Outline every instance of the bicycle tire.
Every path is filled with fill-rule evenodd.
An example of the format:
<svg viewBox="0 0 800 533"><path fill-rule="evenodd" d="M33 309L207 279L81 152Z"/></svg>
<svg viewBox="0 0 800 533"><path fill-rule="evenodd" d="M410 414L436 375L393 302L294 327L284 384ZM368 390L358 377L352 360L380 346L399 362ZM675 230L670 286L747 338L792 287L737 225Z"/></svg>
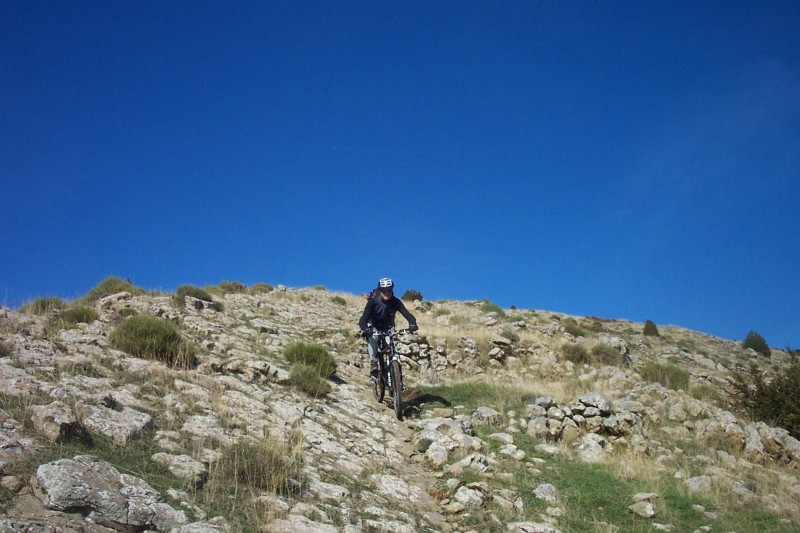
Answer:
<svg viewBox="0 0 800 533"><path fill-rule="evenodd" d="M398 420L402 420L402 375L399 361L392 361L390 365L391 379L393 385L392 389L394 411Z"/></svg>
<svg viewBox="0 0 800 533"><path fill-rule="evenodd" d="M372 390L374 398L378 403L382 402L385 396L385 382L383 378L383 372L379 370L379 374L377 378L371 377Z"/></svg>

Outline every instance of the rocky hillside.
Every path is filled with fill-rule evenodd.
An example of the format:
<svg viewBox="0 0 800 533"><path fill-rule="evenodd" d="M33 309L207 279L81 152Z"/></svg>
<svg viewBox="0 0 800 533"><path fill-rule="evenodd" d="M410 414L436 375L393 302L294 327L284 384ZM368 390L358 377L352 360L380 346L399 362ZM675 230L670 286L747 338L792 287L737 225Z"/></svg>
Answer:
<svg viewBox="0 0 800 533"><path fill-rule="evenodd" d="M800 531L800 443L782 429L748 421L729 412L726 392L731 369L759 357L728 341L674 327L659 326L660 336L643 336L643 324L528 310L501 310L486 302L415 302L409 306L420 322L420 332L401 341L406 383L403 419L398 421L389 405L376 403L368 386L365 346L355 335L364 297L323 290L262 286L259 291L215 292L212 302L187 296L123 292L93 300L89 323L58 321L59 309L35 314L0 308L0 472L2 476L0 524L7 531L129 531L208 532L239 531L381 532L762 531ZM195 362L188 368L133 356L112 346L109 335L136 315L153 315L178 325L181 336L194 347ZM314 396L302 391L283 352L297 342L324 345L338 364L327 394ZM788 356L777 349L765 364L781 365Z"/></svg>

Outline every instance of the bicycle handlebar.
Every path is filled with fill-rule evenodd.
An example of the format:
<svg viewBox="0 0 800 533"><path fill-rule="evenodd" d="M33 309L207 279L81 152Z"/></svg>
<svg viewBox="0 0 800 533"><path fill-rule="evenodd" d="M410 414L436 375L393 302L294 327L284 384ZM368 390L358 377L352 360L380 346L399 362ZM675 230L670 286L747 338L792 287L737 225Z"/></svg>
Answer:
<svg viewBox="0 0 800 533"><path fill-rule="evenodd" d="M371 327L373 337L374 336L390 336L395 337L401 335L413 333L413 331L407 328L394 331L390 329L386 331L381 331L374 327Z"/></svg>

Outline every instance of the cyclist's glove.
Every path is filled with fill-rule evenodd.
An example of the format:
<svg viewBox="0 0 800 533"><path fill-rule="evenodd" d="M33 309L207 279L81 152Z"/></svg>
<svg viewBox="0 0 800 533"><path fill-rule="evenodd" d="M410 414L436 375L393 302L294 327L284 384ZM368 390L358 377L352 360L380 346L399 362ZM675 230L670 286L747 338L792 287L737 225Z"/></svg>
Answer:
<svg viewBox="0 0 800 533"><path fill-rule="evenodd" d="M415 324L411 324L410 326L409 324L408 330L411 332L417 331L418 330L418 326Z"/></svg>
<svg viewBox="0 0 800 533"><path fill-rule="evenodd" d="M360 331L361 335L361 336L366 338L370 336L370 331L369 329L365 329Z"/></svg>

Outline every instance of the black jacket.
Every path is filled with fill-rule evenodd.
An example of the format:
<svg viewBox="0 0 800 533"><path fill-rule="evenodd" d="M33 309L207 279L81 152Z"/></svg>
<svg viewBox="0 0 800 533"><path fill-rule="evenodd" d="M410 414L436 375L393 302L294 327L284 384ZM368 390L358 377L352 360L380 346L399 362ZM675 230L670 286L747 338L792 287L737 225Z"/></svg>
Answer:
<svg viewBox="0 0 800 533"><path fill-rule="evenodd" d="M359 321L359 326L362 331L366 329L369 324L383 332L395 326L395 314L399 311L408 322L410 326L416 326L416 319L406 308L401 300L394 296L388 301L384 301L379 293L371 296L368 300L363 313Z"/></svg>

